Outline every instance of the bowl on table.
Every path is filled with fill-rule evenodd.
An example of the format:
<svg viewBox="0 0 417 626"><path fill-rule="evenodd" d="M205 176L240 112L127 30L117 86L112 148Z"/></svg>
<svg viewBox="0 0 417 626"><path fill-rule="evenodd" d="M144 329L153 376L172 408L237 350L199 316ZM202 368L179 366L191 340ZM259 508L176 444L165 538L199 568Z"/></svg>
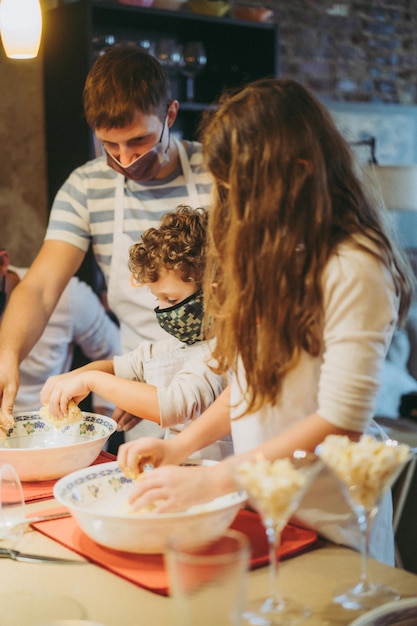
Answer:
<svg viewBox="0 0 417 626"><path fill-rule="evenodd" d="M8 432L6 438L0 442L0 464L9 463L15 468L21 481L42 481L60 478L76 470L87 467L97 458L111 434L116 430L117 425L114 420L106 416L87 412L82 412L83 417L81 421L59 428L55 427L40 417L38 411L18 413L14 415L14 425Z"/></svg>
<svg viewBox="0 0 417 626"><path fill-rule="evenodd" d="M188 0L186 7L189 10L194 13L211 16L222 17L228 13L230 9L230 5L227 1L221 0Z"/></svg>
<svg viewBox="0 0 417 626"><path fill-rule="evenodd" d="M242 492L235 492L201 505L197 505L183 512L165 513L128 513L127 499L134 482L124 476L117 462L110 462L91 468L80 470L60 479L54 486L54 498L68 508L83 532L95 542L108 548L125 552L153 554L165 552L169 540L173 539L187 545L208 542L218 537L227 529L246 500L246 494ZM194 460L186 463L191 465L210 464L215 462Z"/></svg>

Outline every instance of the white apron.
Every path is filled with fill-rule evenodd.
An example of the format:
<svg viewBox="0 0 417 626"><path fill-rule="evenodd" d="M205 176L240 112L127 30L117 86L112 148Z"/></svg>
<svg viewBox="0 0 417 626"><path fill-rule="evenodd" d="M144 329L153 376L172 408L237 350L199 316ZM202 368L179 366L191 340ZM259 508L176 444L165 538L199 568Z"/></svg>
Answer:
<svg viewBox="0 0 417 626"><path fill-rule="evenodd" d="M155 298L147 287L134 288L130 282L130 271L128 267L129 249L135 242L124 231L124 195L125 179L122 174L118 174L116 180L114 225L112 255L107 293L109 306L118 318L120 327L122 354L132 351L143 340L155 341L167 338L167 334L157 323L154 310L156 305ZM196 207L201 206L196 186L194 182L190 165L186 151L182 143L173 137L173 141L176 143L189 198L190 205ZM149 421L145 420L126 433L126 440L135 439L139 436L163 436L163 429Z"/></svg>

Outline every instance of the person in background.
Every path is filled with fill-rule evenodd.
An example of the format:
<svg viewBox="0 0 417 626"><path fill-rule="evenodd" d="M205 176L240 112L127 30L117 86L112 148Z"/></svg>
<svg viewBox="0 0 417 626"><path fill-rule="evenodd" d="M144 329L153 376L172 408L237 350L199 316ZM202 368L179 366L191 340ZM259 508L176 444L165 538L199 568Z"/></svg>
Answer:
<svg viewBox="0 0 417 626"><path fill-rule="evenodd" d="M131 247L129 265L134 282L140 288L147 284L158 303L155 313L158 322L172 337L156 342L143 341L132 353L92 363L65 374L48 379L41 393L42 403L48 403L50 412L61 418L67 413L68 402L72 399L78 403L93 391L129 413L159 424L166 432L167 437L172 436L194 420L217 398L227 385L226 377L214 373L209 367L210 350L202 327L204 311L202 292L202 277L205 263L207 212L202 209L192 209L187 206L179 206L176 212L164 214L159 228L150 228L141 236L141 241ZM228 441L220 442L201 452L201 456L217 460L230 452L230 437ZM124 428L122 419L118 426Z"/></svg>
<svg viewBox="0 0 417 626"><path fill-rule="evenodd" d="M25 359L21 362L19 370L21 383L14 405L15 412L36 411L40 409L40 392L48 377L68 371L72 365L75 346L79 347L87 359L110 358L120 352L120 337L118 327L107 315L98 297L87 284L73 277L61 296L41 336ZM2 300L5 310L10 296L28 269L9 266L9 253L4 249L0 249L0 272L1 282L4 287ZM114 408L113 404L98 396L94 396L92 400L93 409L98 413L111 414ZM31 306L32 316L36 316L36 306ZM4 312L0 311L0 321Z"/></svg>
<svg viewBox="0 0 417 626"><path fill-rule="evenodd" d="M209 222L209 248L205 286L206 315L212 322L216 341L213 356L220 372L233 371L231 384L198 420L169 443L148 437L119 447L118 460L121 467L138 468L138 459L151 458L156 468L136 484L129 501L138 509L155 502L157 511L179 510L238 489L231 469L244 460L255 460L259 455L271 460L291 455L297 449L312 451L330 434L345 435L356 441L371 423L382 364L396 324L405 317L411 294L411 271L383 223L381 209L368 200L355 172L351 152L324 106L302 85L290 79L263 79L223 98L202 129L203 154L215 182ZM357 524L339 486L329 471L322 471L297 512L297 520L329 540L359 548ZM371 537L371 555L394 565L391 496L389 492L375 520ZM231 431L235 454L213 467L176 467L194 451Z"/></svg>
<svg viewBox="0 0 417 626"><path fill-rule="evenodd" d="M59 190L53 204L44 243L25 277L13 293L0 330L0 419L9 420L19 384L19 363L25 358L41 335L64 289L81 264L91 243L95 259L104 276L109 306L119 321L123 354L133 349L143 340L156 340L167 336L158 325L153 311L154 299L148 288L136 289L131 287L128 266L128 249L148 227L157 227L163 214L181 204L205 207L209 205L212 180L202 163L201 146L198 142L177 140L171 132L180 106L171 96L167 75L156 59L139 48L114 46L97 58L87 77L84 92L84 115L104 153L76 169ZM114 418L119 421L123 413L116 408ZM34 317L32 308L35 301L37 309Z"/></svg>

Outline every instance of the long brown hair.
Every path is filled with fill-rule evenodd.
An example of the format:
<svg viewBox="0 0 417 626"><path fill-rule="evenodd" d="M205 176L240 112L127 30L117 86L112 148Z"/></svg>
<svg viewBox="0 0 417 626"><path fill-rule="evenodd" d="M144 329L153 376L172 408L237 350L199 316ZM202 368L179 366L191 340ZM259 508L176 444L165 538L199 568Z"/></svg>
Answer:
<svg viewBox="0 0 417 626"><path fill-rule="evenodd" d="M409 304L411 284L406 263L390 240L382 222L380 211L368 200L357 176L350 148L336 128L326 108L302 85L290 79L263 79L249 85L239 92L222 96L216 111L207 114L200 129L206 163L214 178L213 204L209 219L209 248L205 286L206 313L214 327L217 343L214 355L221 371L236 367L238 356L242 361L246 375L248 411L255 410L267 401L274 403L283 378L297 363L303 350L316 357L322 349L323 300L322 275L330 256L341 241L350 240L374 253L390 271L400 300L400 317L404 316Z"/></svg>

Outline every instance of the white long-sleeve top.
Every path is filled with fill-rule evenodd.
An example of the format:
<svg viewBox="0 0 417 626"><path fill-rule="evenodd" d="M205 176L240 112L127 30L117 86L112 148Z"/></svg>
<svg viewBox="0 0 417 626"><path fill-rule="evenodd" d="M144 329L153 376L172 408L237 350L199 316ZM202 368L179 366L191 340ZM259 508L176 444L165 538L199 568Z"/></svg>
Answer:
<svg viewBox="0 0 417 626"><path fill-rule="evenodd" d="M174 428L179 431L182 426L195 419L217 398L227 385L227 381L225 377L213 373L209 366L210 354L209 342L203 341L188 345L172 337L165 340L154 342L144 341L133 351L126 355L115 356L114 361L115 376L155 385L157 389L160 412L160 427L165 428Z"/></svg>
<svg viewBox="0 0 417 626"><path fill-rule="evenodd" d="M275 406L267 404L258 412L239 418L244 403L236 375L232 381L231 402L231 422L233 443L236 454L251 449L272 438L314 413L340 428L363 432L369 426L374 412L382 365L396 324L398 313L398 300L391 277L382 263L369 252L345 242L330 259L323 275L324 319L322 352L317 358L304 353L298 365L285 379ZM352 524L351 513L337 485L328 476L317 481L305 499L297 516L331 540L357 546L356 523ZM383 531L378 531L376 522L371 549L374 557L393 563L393 544L390 506L387 504L386 512L380 515ZM239 372L238 377L244 382L244 372Z"/></svg>
<svg viewBox="0 0 417 626"><path fill-rule="evenodd" d="M86 283L75 277L70 280L49 320L41 337L21 364L19 370L21 383L14 406L14 412L39 410L40 404L40 392L47 378L53 375L62 374L70 369L73 357L75 344L79 346L87 358L93 361L100 359L112 359L115 354L121 352L119 329L106 313L98 297ZM114 406L101 398L94 396L92 405L110 408ZM28 269L9 267L22 278ZM34 316L36 313L36 306L34 302Z"/></svg>

